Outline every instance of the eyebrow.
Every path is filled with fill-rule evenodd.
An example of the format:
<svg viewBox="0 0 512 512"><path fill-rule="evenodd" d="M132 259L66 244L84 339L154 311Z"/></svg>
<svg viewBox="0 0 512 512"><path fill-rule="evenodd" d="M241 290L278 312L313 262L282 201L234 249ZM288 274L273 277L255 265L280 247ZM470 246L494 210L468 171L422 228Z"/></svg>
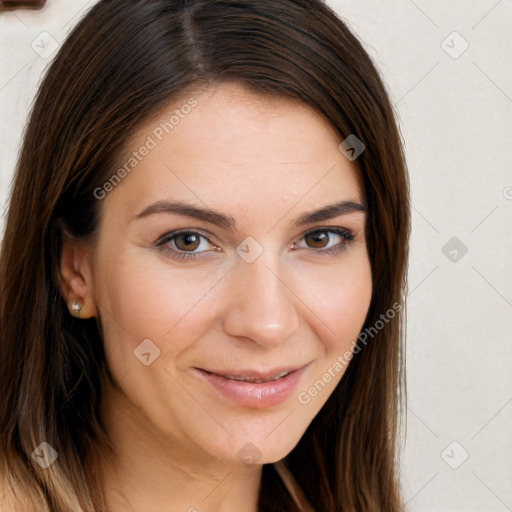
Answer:
<svg viewBox="0 0 512 512"><path fill-rule="evenodd" d="M221 227L230 231L234 231L236 227L236 221L231 215L227 215L213 209L200 207L181 201L176 200L172 201L159 201L152 204L147 207L141 212L134 216L132 220L141 219L154 214L174 214L182 216L195 218ZM323 207L308 213L302 215L294 221L294 227L299 227L314 223L328 220L343 215L356 212L362 212L367 213L367 205L362 203L353 201L340 201Z"/></svg>

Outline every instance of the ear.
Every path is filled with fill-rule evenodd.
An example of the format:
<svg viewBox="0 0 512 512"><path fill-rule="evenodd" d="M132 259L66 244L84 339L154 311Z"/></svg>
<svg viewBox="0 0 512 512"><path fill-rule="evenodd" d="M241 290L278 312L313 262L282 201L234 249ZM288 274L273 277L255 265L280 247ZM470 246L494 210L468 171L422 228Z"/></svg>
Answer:
<svg viewBox="0 0 512 512"><path fill-rule="evenodd" d="M74 240L63 231L60 267L60 290L63 297L69 308L70 304L74 301L80 302L83 306L79 313L75 316L84 319L98 316L97 309L93 297L93 279L92 252L90 246L84 242L78 242Z"/></svg>

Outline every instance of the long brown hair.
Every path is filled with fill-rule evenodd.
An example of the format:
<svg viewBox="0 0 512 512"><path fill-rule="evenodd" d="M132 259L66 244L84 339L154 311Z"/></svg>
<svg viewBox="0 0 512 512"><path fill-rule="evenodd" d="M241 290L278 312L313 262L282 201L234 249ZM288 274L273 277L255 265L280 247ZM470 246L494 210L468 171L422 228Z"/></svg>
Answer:
<svg viewBox="0 0 512 512"><path fill-rule="evenodd" d="M59 291L59 268L63 233L94 243L101 205L93 192L112 176L115 164L134 131L166 105L203 86L231 81L243 84L255 92L297 99L315 108L344 138L354 133L366 146L356 162L365 190L368 212L366 237L372 270L373 294L364 327L366 335L334 392L290 454L278 463L263 465L259 511L361 511L397 512L403 508L398 479L398 439L405 402L404 334L405 296L410 220L409 185L403 149L394 113L380 75L358 39L326 4L319 0L100 0L68 36L43 79L27 126L14 179L0 258L1 291L0 302L0 470L20 500L39 512L97 512L105 510L101 484L87 463L93 451L110 445L99 413L104 383L109 376L103 351L101 325L97 319L77 320L70 315ZM41 468L30 454L44 441L57 451L58 459L46 469ZM384 328L375 327L391 309Z"/></svg>

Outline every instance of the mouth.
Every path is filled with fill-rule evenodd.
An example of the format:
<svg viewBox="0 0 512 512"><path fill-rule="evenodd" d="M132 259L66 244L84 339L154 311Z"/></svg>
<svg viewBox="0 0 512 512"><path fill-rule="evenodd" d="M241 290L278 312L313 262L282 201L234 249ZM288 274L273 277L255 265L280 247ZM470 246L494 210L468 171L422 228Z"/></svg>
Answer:
<svg viewBox="0 0 512 512"><path fill-rule="evenodd" d="M309 363L290 367L283 367L266 370L225 370L194 368L202 379L217 392L217 396L223 397L244 407L260 408L273 406L285 401L293 392L296 388Z"/></svg>
<svg viewBox="0 0 512 512"><path fill-rule="evenodd" d="M259 384L276 381L300 369L306 365L302 365L289 369L280 370L280 369L263 372L257 372L248 370L246 371L233 372L227 371L217 371L200 369L200 371L230 380Z"/></svg>

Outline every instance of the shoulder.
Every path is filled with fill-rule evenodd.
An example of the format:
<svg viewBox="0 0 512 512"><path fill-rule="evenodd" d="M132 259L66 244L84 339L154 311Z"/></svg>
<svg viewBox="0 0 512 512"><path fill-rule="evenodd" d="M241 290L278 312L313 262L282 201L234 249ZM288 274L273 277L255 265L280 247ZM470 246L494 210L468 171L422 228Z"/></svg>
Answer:
<svg viewBox="0 0 512 512"><path fill-rule="evenodd" d="M11 485L8 484L5 474L0 473L0 512L15 512L15 503L13 490Z"/></svg>
<svg viewBox="0 0 512 512"><path fill-rule="evenodd" d="M0 475L0 512L15 512L18 504L16 498L13 487L8 481L6 474L2 472Z"/></svg>
<svg viewBox="0 0 512 512"><path fill-rule="evenodd" d="M20 489L14 486L13 484L4 472L0 472L0 512L34 512L33 504L26 499L23 499Z"/></svg>

